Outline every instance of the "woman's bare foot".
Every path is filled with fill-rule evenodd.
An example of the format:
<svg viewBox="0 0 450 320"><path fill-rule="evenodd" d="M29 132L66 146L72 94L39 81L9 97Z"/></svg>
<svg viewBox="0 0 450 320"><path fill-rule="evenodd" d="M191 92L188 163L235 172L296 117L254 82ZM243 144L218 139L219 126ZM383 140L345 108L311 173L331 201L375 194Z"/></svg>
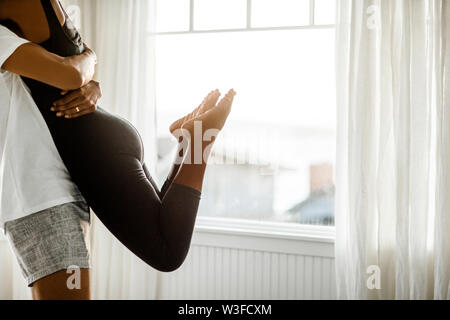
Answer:
<svg viewBox="0 0 450 320"><path fill-rule="evenodd" d="M209 105L209 110L205 111L199 115L186 118L180 129L173 133L181 133L182 137L179 146L183 151L179 152L179 159L182 159L174 181L175 183L187 186L201 192L203 183L203 180L207 164L215 138L224 125L229 115L235 94L235 90L230 90L218 104L213 106Z"/></svg>
<svg viewBox="0 0 450 320"><path fill-rule="evenodd" d="M190 135L194 134L194 128L196 122L201 122L201 134L210 129L214 129L220 131L223 127L226 121L231 110L232 105L234 97L236 93L232 88L221 100L216 107L215 103L218 99L217 94L213 94L211 98L207 97L205 105L206 107L202 108L201 105L199 109L204 111L194 116L186 118L184 122L181 126L181 129L189 131ZM214 102L213 106L210 105Z"/></svg>
<svg viewBox="0 0 450 320"><path fill-rule="evenodd" d="M195 164L206 163L211 151L211 149L217 136L223 127L229 115L235 94L236 94L232 88L221 100L216 106L220 94L218 90L211 92L200 105L192 112L186 116L176 121L170 128L172 134L179 142L174 165L178 166L185 160L185 156L192 158ZM173 172L179 172L177 166ZM192 163L189 159L188 163Z"/></svg>
<svg viewBox="0 0 450 320"><path fill-rule="evenodd" d="M173 136L175 131L181 129L184 123L191 120L196 118L202 114L208 111L215 106L220 96L220 92L217 88L216 90L212 91L207 95L199 106L190 113L174 122L169 129Z"/></svg>

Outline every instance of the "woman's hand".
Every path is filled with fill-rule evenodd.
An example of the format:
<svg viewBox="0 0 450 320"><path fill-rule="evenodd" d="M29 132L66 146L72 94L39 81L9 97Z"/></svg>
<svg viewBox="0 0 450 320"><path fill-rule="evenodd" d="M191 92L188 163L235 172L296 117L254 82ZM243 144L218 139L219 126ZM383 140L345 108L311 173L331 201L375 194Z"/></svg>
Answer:
<svg viewBox="0 0 450 320"><path fill-rule="evenodd" d="M56 112L56 117L64 117L68 119L75 118L94 112L97 108L97 103L102 95L99 83L92 80L87 84L79 89L70 92L64 91L61 93L64 97L54 102L50 110Z"/></svg>

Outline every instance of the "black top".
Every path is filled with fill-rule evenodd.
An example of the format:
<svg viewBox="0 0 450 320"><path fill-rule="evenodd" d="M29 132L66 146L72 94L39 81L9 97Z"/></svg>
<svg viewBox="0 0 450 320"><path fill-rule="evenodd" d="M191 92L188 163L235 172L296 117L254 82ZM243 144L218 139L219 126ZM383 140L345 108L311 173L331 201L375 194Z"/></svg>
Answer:
<svg viewBox="0 0 450 320"><path fill-rule="evenodd" d="M81 36L64 10L65 18L65 22L62 27L54 10L50 0L41 0L41 3L46 15L50 32L50 38L39 44L48 51L63 57L78 55L84 51L84 46ZM54 112L50 111L51 104L59 98L61 98L60 94L61 90L38 81L24 77L22 77L24 81L31 91L33 98L38 106L47 123L55 121L62 120L56 117Z"/></svg>
<svg viewBox="0 0 450 320"><path fill-rule="evenodd" d="M46 15L50 33L50 38L39 45L50 51L63 57L82 53L83 49L83 43L80 35L70 19L66 12L62 9L65 16L65 23L61 26L58 18L54 10L50 0L41 0L41 3Z"/></svg>

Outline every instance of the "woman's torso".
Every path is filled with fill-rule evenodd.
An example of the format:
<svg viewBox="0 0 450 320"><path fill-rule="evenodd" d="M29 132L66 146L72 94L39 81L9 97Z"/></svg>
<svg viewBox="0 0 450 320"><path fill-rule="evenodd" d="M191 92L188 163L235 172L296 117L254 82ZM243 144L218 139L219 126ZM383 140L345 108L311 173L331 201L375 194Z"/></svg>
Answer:
<svg viewBox="0 0 450 320"><path fill-rule="evenodd" d="M78 55L84 51L84 48L81 36L74 26L70 19L64 11L65 21L62 27L60 21L52 5L51 0L40 0L43 8L49 29L50 37L45 41L38 44L43 47L48 51L63 57ZM53 113L50 110L51 104L60 97L61 90L50 86L38 81L24 77L22 77L24 81L31 91L33 97L47 123L51 123L57 120ZM40 106L49 106L43 108Z"/></svg>

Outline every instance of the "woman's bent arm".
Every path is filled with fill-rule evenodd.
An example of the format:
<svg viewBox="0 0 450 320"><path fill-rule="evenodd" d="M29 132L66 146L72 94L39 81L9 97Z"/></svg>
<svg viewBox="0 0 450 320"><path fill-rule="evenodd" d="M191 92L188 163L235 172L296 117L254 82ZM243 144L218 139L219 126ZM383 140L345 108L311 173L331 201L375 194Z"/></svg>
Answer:
<svg viewBox="0 0 450 320"><path fill-rule="evenodd" d="M93 78L97 61L95 53L87 47L85 47L85 52L80 55L68 57L62 57L49 52L37 44L31 43L27 43L20 46L2 65L2 69L33 79L64 90L73 90L78 89L90 82Z"/></svg>

